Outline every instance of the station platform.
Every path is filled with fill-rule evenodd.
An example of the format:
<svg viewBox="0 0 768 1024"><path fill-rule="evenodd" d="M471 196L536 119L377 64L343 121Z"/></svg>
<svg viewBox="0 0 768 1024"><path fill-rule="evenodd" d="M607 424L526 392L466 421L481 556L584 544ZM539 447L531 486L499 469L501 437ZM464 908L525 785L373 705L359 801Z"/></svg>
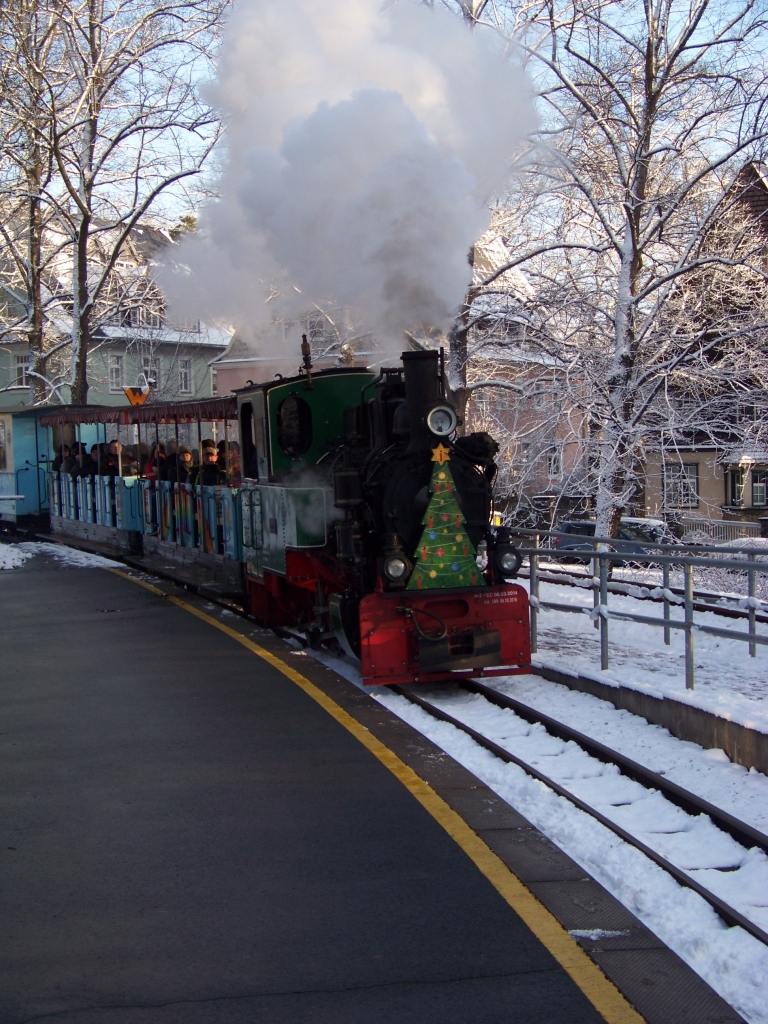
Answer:
<svg viewBox="0 0 768 1024"><path fill-rule="evenodd" d="M653 936L522 818L455 762L357 688L244 619L137 571L69 567L40 554L14 570L0 573L0 730L3 885L0 902L5 952L0 962L0 1024L46 1019L65 1024L519 1024L703 1024L741 1019ZM585 920L599 929L609 919L620 938L587 952L567 935Z"/></svg>

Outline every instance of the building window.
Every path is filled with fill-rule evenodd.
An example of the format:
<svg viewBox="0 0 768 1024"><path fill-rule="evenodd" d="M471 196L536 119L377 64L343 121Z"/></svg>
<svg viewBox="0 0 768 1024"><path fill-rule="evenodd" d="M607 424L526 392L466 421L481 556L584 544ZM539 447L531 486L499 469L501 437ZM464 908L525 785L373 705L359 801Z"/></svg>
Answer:
<svg viewBox="0 0 768 1024"><path fill-rule="evenodd" d="M560 478L562 475L562 450L559 446L547 452L548 474L550 478Z"/></svg>
<svg viewBox="0 0 768 1024"><path fill-rule="evenodd" d="M738 424L749 424L754 423L757 419L757 411L754 404L747 402L740 402L738 405L737 414Z"/></svg>
<svg viewBox="0 0 768 1024"><path fill-rule="evenodd" d="M143 306L138 309L139 319L139 325L151 328L162 328L164 320L164 311L162 306L158 305L153 305L149 306Z"/></svg>
<svg viewBox="0 0 768 1024"><path fill-rule="evenodd" d="M108 360L109 374L109 389L110 393L120 393L123 389L123 369L124 357L121 355L110 355Z"/></svg>
<svg viewBox="0 0 768 1024"><path fill-rule="evenodd" d="M218 396L218 392L217 369L211 369L210 373L211 391L211 395L215 397Z"/></svg>
<svg viewBox="0 0 768 1024"><path fill-rule="evenodd" d="M200 333L200 323L199 319L195 319L183 316L165 316L165 326L176 331L183 332Z"/></svg>
<svg viewBox="0 0 768 1024"><path fill-rule="evenodd" d="M13 367L12 387L29 387L29 354L23 355L15 355Z"/></svg>
<svg viewBox="0 0 768 1024"><path fill-rule="evenodd" d="M191 358L180 358L178 363L179 383L179 392L182 394L192 394L192 362Z"/></svg>
<svg viewBox="0 0 768 1024"><path fill-rule="evenodd" d="M743 504L743 495L746 477L745 470L741 468L729 470L726 477L727 487L726 504L740 508Z"/></svg>
<svg viewBox="0 0 768 1024"><path fill-rule="evenodd" d="M542 381L537 381L534 386L533 399L533 407L538 410L543 409L546 404L546 384Z"/></svg>
<svg viewBox="0 0 768 1024"><path fill-rule="evenodd" d="M768 477L768 471L764 470L752 470L752 506L765 506L766 504Z"/></svg>
<svg viewBox="0 0 768 1024"><path fill-rule="evenodd" d="M666 466L664 472L664 486L665 502L668 507L679 508L695 508L699 506L698 485L698 476L699 468L698 464L684 464Z"/></svg>
<svg viewBox="0 0 768 1024"><path fill-rule="evenodd" d="M141 371L145 381L148 385L152 382L151 386L157 389L161 388L161 366L159 356L153 355L142 355L141 360Z"/></svg>

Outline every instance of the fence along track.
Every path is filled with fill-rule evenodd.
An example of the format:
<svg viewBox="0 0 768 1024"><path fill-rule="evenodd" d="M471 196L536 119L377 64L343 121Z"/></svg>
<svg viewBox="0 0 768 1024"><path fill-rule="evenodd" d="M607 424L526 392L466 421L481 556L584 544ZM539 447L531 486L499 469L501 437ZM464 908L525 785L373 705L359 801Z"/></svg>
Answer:
<svg viewBox="0 0 768 1024"><path fill-rule="evenodd" d="M758 645L768 645L768 636L756 633L757 609L762 603L756 599L756 577L757 573L768 574L768 563L757 561L757 552L751 547L733 546L727 549L732 558L722 557L722 551L717 548L718 557L702 557L702 549L707 546L689 545L631 541L634 546L645 550L644 554L628 550L624 539L595 536L587 538L590 546L560 549L559 553L593 562L595 580L592 587L594 608L590 614L600 632L600 663L602 672L609 668L609 647L608 624L610 619L635 622L664 630L664 644L670 645L672 629L678 629L684 632L686 689L694 689L694 631L748 643L750 657L756 657ZM748 584L747 611L748 631L742 632L694 623L693 572L696 566L711 568L723 568L747 574ZM645 616L637 613L611 611L608 606L609 567L615 563L628 561L662 566L663 574L662 598L663 618ZM539 558L552 550L539 546L541 536L573 540L573 536L556 531L516 529L516 535L533 539L533 547L520 547L521 554L529 556L531 653L538 651L538 616L541 609L580 614L587 608L539 600ZM669 590L669 574L671 566L682 566L685 582L683 606L684 620L672 619L670 612L673 596Z"/></svg>
<svg viewBox="0 0 768 1024"><path fill-rule="evenodd" d="M699 612L709 612L724 617L744 620L749 618L749 611L740 608L715 603L724 600L735 602L745 599L715 592L693 590L693 610ZM653 585L647 582L628 580L609 580L608 585L608 593L617 596L660 604L664 604L664 598L652 592L661 589L661 585ZM585 591L592 591L595 587L592 576L585 573L581 574L548 565L538 569L539 582L569 586ZM684 599L684 588L670 585L667 589L674 595ZM756 623L768 624L768 613L755 612ZM529 573L524 567L517 575L522 579L530 579ZM628 593L628 587L648 591L642 595Z"/></svg>
<svg viewBox="0 0 768 1024"><path fill-rule="evenodd" d="M409 689L392 685L389 689L421 708L433 717L453 726L471 737L474 741L505 762L514 764L605 826L624 841L638 850L673 877L681 885L694 891L710 905L728 926L738 926L763 943L768 945L768 933L698 882L685 871L679 868L625 829L548 776L470 726L455 718ZM734 824L744 828L745 824L733 819ZM752 832L751 826L746 826L747 831ZM536 716L530 708L526 710Z"/></svg>

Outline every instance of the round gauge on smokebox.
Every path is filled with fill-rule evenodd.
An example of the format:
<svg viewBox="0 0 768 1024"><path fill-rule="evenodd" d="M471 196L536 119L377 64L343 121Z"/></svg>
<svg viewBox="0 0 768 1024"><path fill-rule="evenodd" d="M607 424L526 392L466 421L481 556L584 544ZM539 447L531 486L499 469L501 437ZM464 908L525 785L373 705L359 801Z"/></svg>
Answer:
<svg viewBox="0 0 768 1024"><path fill-rule="evenodd" d="M453 433L458 424L458 418L456 413L451 406L441 404L434 407L427 413L426 422L428 428L435 436L444 437Z"/></svg>

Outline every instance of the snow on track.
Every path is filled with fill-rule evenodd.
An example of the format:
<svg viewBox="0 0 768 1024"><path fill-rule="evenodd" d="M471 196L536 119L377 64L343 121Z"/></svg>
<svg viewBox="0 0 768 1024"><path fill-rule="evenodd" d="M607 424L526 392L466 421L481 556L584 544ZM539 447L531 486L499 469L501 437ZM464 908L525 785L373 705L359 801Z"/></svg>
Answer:
<svg viewBox="0 0 768 1024"><path fill-rule="evenodd" d="M720 829L704 814L693 816L669 801L661 794L621 774L615 765L605 763L586 753L576 742L562 740L549 734L543 725L528 723L511 710L498 708L481 696L462 690L435 687L427 693L419 687L419 695L545 774L680 868L686 871L760 927L768 931L768 907L764 906L768 885L768 856L759 848L749 851Z"/></svg>
<svg viewBox="0 0 768 1024"><path fill-rule="evenodd" d="M750 824L768 836L768 777L757 771L731 762L722 749L706 750L696 744L675 738L662 726L649 724L646 720L596 697L532 675L483 680L486 685L564 723L614 749Z"/></svg>

